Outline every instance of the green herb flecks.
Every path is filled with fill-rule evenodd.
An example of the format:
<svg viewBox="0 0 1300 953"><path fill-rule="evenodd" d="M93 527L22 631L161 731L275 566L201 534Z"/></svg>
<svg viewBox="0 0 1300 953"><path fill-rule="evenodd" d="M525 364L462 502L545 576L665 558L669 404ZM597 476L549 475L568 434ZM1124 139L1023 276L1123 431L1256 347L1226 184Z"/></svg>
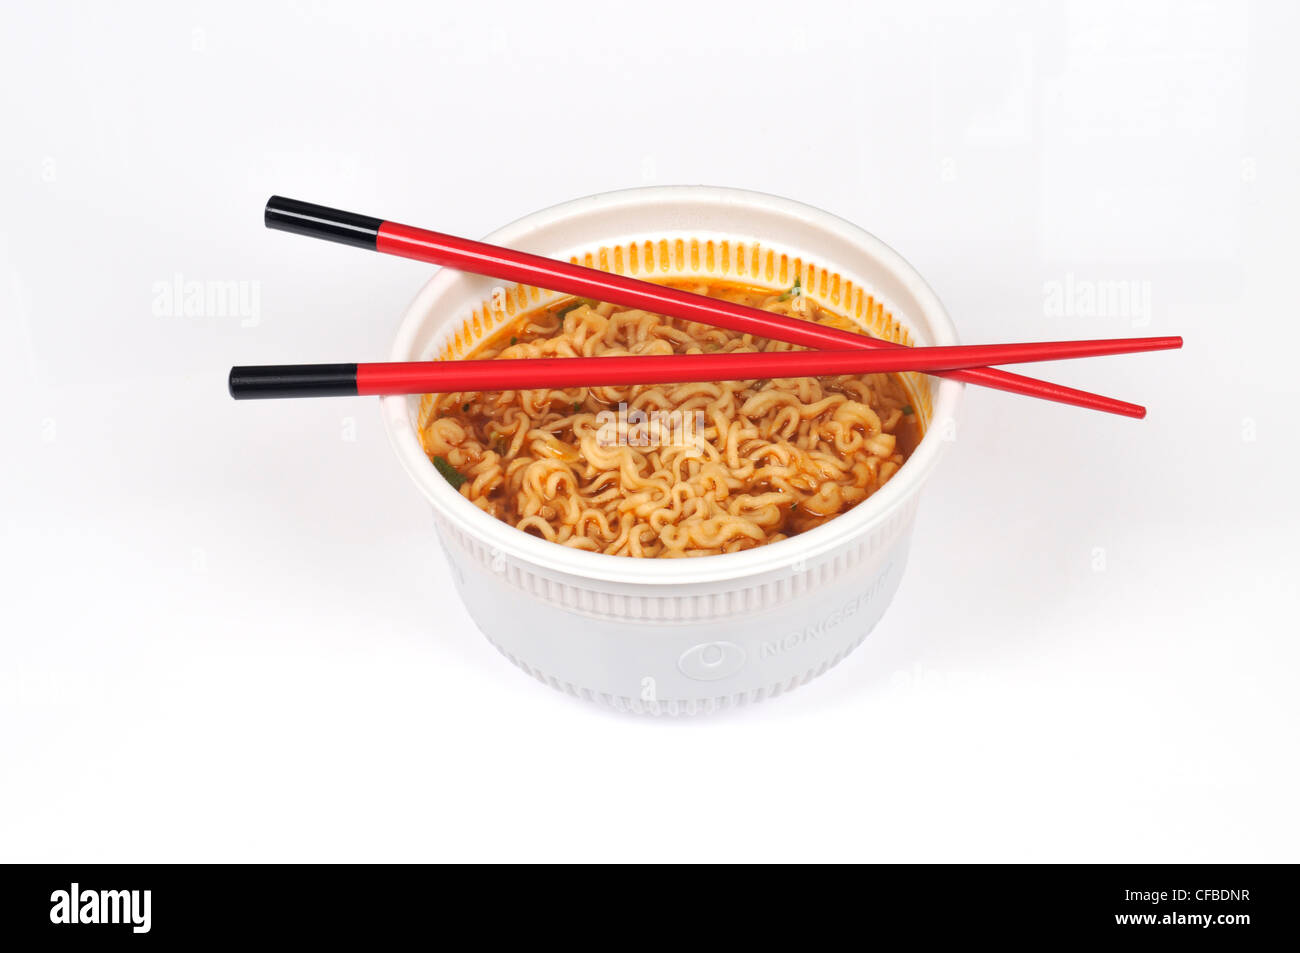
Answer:
<svg viewBox="0 0 1300 953"><path fill-rule="evenodd" d="M461 473L442 456L434 456L433 461L435 468L447 481L454 489L459 490L461 486L466 482L467 477Z"/></svg>
<svg viewBox="0 0 1300 953"><path fill-rule="evenodd" d="M785 301L802 294L801 281L801 276L796 276L794 283L791 288L780 296L779 301Z"/></svg>
<svg viewBox="0 0 1300 953"><path fill-rule="evenodd" d="M902 413L905 415L910 416L914 414L914 410L911 405L905 405L902 409Z"/></svg>
<svg viewBox="0 0 1300 953"><path fill-rule="evenodd" d="M566 317L569 313L584 306L594 307L596 303L593 299L579 298L572 303L562 308L556 312L557 316L562 319Z"/></svg>

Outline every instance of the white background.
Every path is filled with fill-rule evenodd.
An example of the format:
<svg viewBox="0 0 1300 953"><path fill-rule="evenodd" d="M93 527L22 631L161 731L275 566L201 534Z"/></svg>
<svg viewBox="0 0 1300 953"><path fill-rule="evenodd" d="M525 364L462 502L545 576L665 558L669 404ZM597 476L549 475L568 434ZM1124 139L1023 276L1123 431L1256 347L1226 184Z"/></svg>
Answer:
<svg viewBox="0 0 1300 953"><path fill-rule="evenodd" d="M921 4L34 4L6 7L0 34L0 347L4 356L0 661L0 859L55 861L302 859L735 859L1157 861L1297 860L1297 360L1300 321L1294 295L1300 213L1296 6L1284 3L1084 3ZM426 506L391 456L373 400L232 403L224 379L231 364L383 359L401 313L430 268L263 230L262 204L274 192L472 236L564 199L616 188L669 182L731 185L782 194L832 211L883 237L928 277L969 342L1182 333L1185 351L1052 366L1046 377L1149 404L1143 423L968 388L961 435L926 492L907 576L883 623L846 663L788 698L703 720L632 719L571 699L520 675L479 636L454 595ZM188 316L158 307L155 285L177 279L256 288L257 315ZM1137 282L1138 302L1117 314L1059 313L1052 293L1106 282Z"/></svg>

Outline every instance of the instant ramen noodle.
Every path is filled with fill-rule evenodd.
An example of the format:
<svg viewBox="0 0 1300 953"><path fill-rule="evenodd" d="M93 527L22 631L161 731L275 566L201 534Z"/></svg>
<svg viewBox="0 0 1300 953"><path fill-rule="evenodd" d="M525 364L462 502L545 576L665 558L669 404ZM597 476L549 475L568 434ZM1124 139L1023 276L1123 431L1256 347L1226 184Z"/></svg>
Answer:
<svg viewBox="0 0 1300 953"><path fill-rule="evenodd" d="M436 467L472 504L525 532L565 546L612 555L639 557L692 557L748 550L810 530L866 500L896 473L921 439L921 427L901 377L892 373L822 377L425 395L420 414L422 444ZM795 350L793 345L611 304L569 299L520 316L477 348L471 356L482 359L674 354ZM677 283L677 287L793 317L860 331L854 324L820 308L794 288L784 294L727 283Z"/></svg>

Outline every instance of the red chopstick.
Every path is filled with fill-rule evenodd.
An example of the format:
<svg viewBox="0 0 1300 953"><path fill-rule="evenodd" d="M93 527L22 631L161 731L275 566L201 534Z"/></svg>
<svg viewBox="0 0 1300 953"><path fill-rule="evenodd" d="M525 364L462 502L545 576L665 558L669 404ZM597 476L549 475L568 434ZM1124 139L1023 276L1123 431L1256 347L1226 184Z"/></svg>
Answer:
<svg viewBox="0 0 1300 953"><path fill-rule="evenodd" d="M756 309L524 252L273 195L265 207L266 227L333 241L475 273L646 310L784 342L825 349L894 349L902 345L810 322L796 320ZM1145 417L1146 409L1139 405L987 367L975 367L940 374L960 381L1135 418Z"/></svg>
<svg viewBox="0 0 1300 953"><path fill-rule="evenodd" d="M581 358L545 358L244 367L232 368L229 381L231 395L238 399L280 397L449 393L799 377L910 371L936 372L999 363L1013 363L1087 357L1182 347L1181 337L1155 337L991 345L906 348L868 352L862 350L758 352L724 352L682 355L629 355Z"/></svg>

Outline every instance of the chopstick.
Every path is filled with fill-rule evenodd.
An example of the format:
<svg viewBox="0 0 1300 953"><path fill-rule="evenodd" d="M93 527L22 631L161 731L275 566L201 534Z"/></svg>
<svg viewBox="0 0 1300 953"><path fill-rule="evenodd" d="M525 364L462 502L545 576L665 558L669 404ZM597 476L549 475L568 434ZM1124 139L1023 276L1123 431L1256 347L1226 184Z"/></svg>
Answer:
<svg viewBox="0 0 1300 953"><path fill-rule="evenodd" d="M274 195L267 202L264 219L267 227L534 286L659 313L779 341L823 349L895 349L902 345L687 292L532 254ZM965 382L1062 403L1140 419L1147 413L1143 406L992 368L975 367L939 374Z"/></svg>
<svg viewBox="0 0 1300 953"><path fill-rule="evenodd" d="M322 396L457 393L798 377L909 371L943 371L988 365L1099 356L1182 347L1181 337L1144 338L909 348L868 352L862 350L758 352L724 352L678 355L629 355L592 357L337 364L249 366L231 368L229 391L235 399Z"/></svg>

